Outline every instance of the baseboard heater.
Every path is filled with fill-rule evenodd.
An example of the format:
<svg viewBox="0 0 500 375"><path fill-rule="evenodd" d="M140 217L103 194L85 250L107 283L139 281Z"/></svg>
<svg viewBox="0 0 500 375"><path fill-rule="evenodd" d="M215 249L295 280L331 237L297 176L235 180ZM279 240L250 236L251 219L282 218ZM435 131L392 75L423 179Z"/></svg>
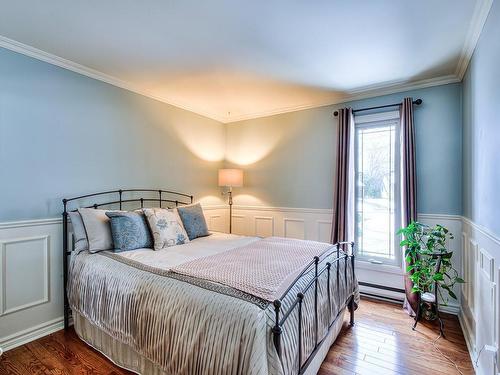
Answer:
<svg viewBox="0 0 500 375"><path fill-rule="evenodd" d="M361 295L378 299L387 300L391 302L401 303L404 298L405 290L403 289L392 287L376 284L364 282L359 281L359 285L370 288L382 290L396 293L400 293L402 294L401 298L397 298L390 296L363 291L359 291Z"/></svg>

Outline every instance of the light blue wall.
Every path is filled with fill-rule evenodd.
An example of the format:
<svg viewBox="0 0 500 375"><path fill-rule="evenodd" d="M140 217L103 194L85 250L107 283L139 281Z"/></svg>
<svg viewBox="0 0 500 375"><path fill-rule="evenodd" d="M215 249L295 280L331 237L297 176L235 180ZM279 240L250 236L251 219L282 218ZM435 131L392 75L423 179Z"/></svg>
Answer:
<svg viewBox="0 0 500 375"><path fill-rule="evenodd" d="M235 203L291 207L332 208L333 163L336 140L336 121L331 113L341 105L323 107L224 125L209 119L4 49L0 49L0 185L0 221L52 217L60 214L62 197L117 187L161 186L190 192L213 203L219 203L220 192L216 185L216 173L226 150L227 164L244 163L245 187L235 192ZM347 103L355 108L397 102L406 96L423 98L424 104L415 110L417 137L419 212L430 213L461 214L461 146L461 84L453 84Z"/></svg>
<svg viewBox="0 0 500 375"><path fill-rule="evenodd" d="M62 197L122 187L161 187L182 190L193 194L198 198L221 195L217 187L216 172L223 158L224 140L224 125L203 117L34 59L0 48L0 221L60 216Z"/></svg>
<svg viewBox="0 0 500 375"><path fill-rule="evenodd" d="M500 210L500 67L500 2L493 2L492 7L464 79L463 86L463 120L464 126L463 159L464 181L463 197L464 215L476 223L486 228L495 234L500 236L500 221L498 217Z"/></svg>
<svg viewBox="0 0 500 375"><path fill-rule="evenodd" d="M331 208L334 170L334 159L336 143L336 120L332 114L335 109L345 105L360 108L399 102L406 96L423 99L423 104L415 109L417 153L418 211L422 213L462 214L461 186L462 182L462 138L461 83L441 86L389 95L332 106L323 107L233 123L227 126L227 136L226 155L230 165L244 164L246 182L245 187L235 192L235 202L241 204L259 204L288 207ZM243 148L249 155L262 153L262 157L256 162L250 157L241 154ZM270 148L265 152L261 151L265 147Z"/></svg>

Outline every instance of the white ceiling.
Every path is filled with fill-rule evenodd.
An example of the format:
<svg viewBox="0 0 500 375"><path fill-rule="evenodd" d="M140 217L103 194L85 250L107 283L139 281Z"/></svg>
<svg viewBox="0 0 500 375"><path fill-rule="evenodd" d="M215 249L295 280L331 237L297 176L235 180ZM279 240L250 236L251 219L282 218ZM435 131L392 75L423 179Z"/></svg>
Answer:
<svg viewBox="0 0 500 375"><path fill-rule="evenodd" d="M357 97L460 80L466 67L493 0L355 0L278 1L218 0L213 1L177 0L115 0L68 1L64 0L0 0L0 45L126 88L225 122L334 103Z"/></svg>

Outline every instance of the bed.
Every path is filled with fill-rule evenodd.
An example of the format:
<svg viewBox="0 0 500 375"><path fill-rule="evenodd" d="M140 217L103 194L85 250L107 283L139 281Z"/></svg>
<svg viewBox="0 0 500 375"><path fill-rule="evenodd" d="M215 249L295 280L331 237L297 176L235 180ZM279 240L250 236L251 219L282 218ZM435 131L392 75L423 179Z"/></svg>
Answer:
<svg viewBox="0 0 500 375"><path fill-rule="evenodd" d="M71 314L75 330L81 339L102 353L119 366L141 374L315 374L339 332L346 313L350 313L350 323L354 324L354 312L360 299L354 269L353 243L326 244L317 242L273 237L261 238L217 233L160 251L140 249L119 253L108 251L91 254L87 252L76 253L72 251L68 213L82 207L128 209L147 206L172 207L193 203L193 197L187 194L157 189L132 189L102 192L63 200L64 301L65 329L69 326Z"/></svg>

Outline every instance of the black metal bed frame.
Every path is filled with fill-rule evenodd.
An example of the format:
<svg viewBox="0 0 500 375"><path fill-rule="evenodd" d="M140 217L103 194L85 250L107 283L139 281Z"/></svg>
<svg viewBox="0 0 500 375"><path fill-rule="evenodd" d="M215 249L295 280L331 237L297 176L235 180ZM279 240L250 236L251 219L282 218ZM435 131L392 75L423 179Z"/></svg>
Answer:
<svg viewBox="0 0 500 375"><path fill-rule="evenodd" d="M273 342L280 358L282 346L281 341L281 335L283 331L283 326L296 307L298 310L298 366L299 370L298 374L304 373L329 333L331 329L338 319L343 317L343 308L340 309L335 317L330 316L327 333L324 338L319 339L318 299L319 283L320 276L327 271L327 295L330 313L331 315L331 290L330 286L331 268L333 264L336 264L337 291L339 289L341 261L344 260L344 280L347 288L348 278L347 272L349 260L352 267L352 281L355 282L355 271L354 242L339 242L319 256L315 256L312 261L307 264L303 270L295 279L281 297L273 302L275 315L275 324L272 330L273 336ZM302 365L302 308L305 295L314 285L314 329L315 335L314 340L315 346ZM295 299L286 311L282 311L283 301L301 278L314 270L314 277L305 286L301 291L297 293ZM356 308L354 298L354 290L347 297L345 302L350 313L350 325L354 326L354 312ZM332 255L336 255L335 259L326 262L325 266L320 269L319 263L328 259ZM350 252L342 251L340 247L347 247L350 246Z"/></svg>
<svg viewBox="0 0 500 375"><path fill-rule="evenodd" d="M298 311L298 374L304 373L333 326L342 315L343 308L339 310L336 316L330 316L327 333L324 338L319 339L318 297L320 276L327 272L327 295L330 313L331 315L331 299L332 291L330 287L331 270L332 265L336 265L337 287L340 281L341 264L343 260L344 278L347 287L348 279L348 265L350 261L352 268L352 280L355 281L354 242L339 242L319 256L315 256L305 267L279 299L273 302L275 317L275 323L272 329L273 341L279 357L281 358L282 348L281 337L284 325L297 307ZM90 198L118 194L118 199L81 206L85 208L97 208L105 206L117 205L121 210L124 203L139 203L142 209L145 202L157 202L161 208L163 203L178 206L193 203L193 195L168 190L156 189L118 189L63 199L63 272L64 294L64 328L68 330L69 324L70 310L67 292L68 270L68 258L73 250L68 245L69 232L68 221L68 213L77 211L78 205L68 210L68 206L73 202ZM314 348L302 364L302 310L305 294L314 287ZM296 295L295 299L286 311L282 311L283 302L302 278L313 271L314 277ZM354 298L354 290L347 295L345 303L350 313L350 326L354 325L354 312L356 308ZM158 193L158 198L145 197L141 196L124 199L124 193ZM320 268L320 262L327 260L331 255L336 257L326 262L324 266ZM189 198L189 202L183 201Z"/></svg>
<svg viewBox="0 0 500 375"><path fill-rule="evenodd" d="M64 327L66 331L69 326L70 308L67 293L68 269L68 258L71 254L72 248L68 249L68 212L73 212L80 208L77 204L73 209L68 210L68 206L73 202L94 197L99 197L113 195L118 194L118 197L111 201L105 201L84 206L83 208L96 208L107 206L117 205L121 211L124 203L140 203L140 207L143 208L145 202L157 202L161 208L163 203L177 206L181 205L185 205L193 203L193 195L168 190L158 189L119 189L83 195L70 198L66 198L62 200L63 206L63 211L62 215L63 223L63 262L64 306ZM128 193L141 193L141 197L131 197L125 200L123 195ZM151 196L144 197L142 194L147 194L151 195L153 193L158 194L158 198L151 198ZM186 198L189 198L189 202L185 202Z"/></svg>

